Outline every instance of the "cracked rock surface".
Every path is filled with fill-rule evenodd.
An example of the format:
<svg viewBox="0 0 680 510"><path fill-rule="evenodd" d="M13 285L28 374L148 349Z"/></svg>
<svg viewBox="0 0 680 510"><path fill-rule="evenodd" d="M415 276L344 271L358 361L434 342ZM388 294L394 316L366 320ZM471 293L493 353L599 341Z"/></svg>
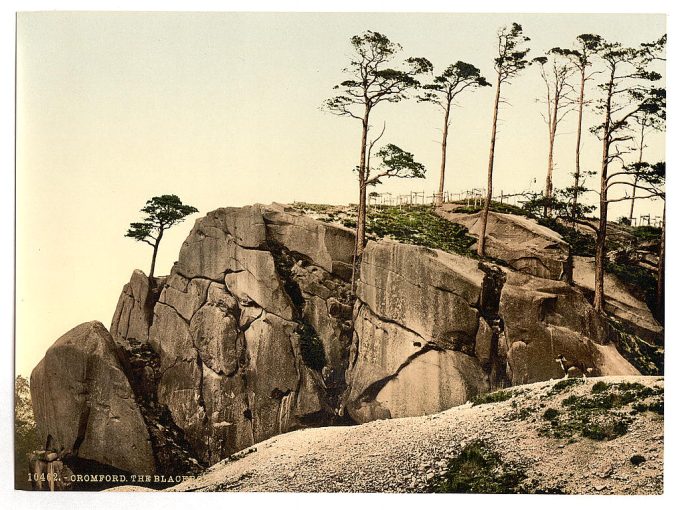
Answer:
<svg viewBox="0 0 680 510"><path fill-rule="evenodd" d="M516 215L493 212L489 212L485 250L487 255L507 262L514 270L542 278L558 280L568 280L572 272L569 245L556 233L531 219ZM478 237L481 229L480 213L470 214L456 212L457 204L446 204L437 210L437 214L448 220L466 226L472 235ZM471 249L477 249L475 244Z"/></svg>
<svg viewBox="0 0 680 510"><path fill-rule="evenodd" d="M132 390L116 352L117 348L110 334L101 323L95 321L78 325L58 339L48 350L43 359L32 372L30 386L33 406L40 439L44 440L51 436L53 450L87 459L130 472L153 472L155 466L149 435Z"/></svg>
<svg viewBox="0 0 680 510"><path fill-rule="evenodd" d="M358 272L356 298L351 294L351 278L354 239L352 230L315 220L287 206L274 204L217 209L196 221L168 277L150 279L136 270L120 295L109 334L103 326L80 326L56 342L33 374L34 407L43 440L49 433L80 456L130 471L144 465L147 471L168 474L193 473L276 435L303 428L364 423L379 419L422 416L463 404L479 394L508 386L563 377L567 367L570 375L633 375L638 373L612 345L610 332L579 289L556 279L557 264L540 278L523 266L518 271L437 250L385 240L368 242ZM90 403L96 403L84 421L96 430L75 448L76 438L82 437L81 416ZM118 420L110 428L97 425L114 410ZM77 331L82 344L62 340ZM554 359L561 354L570 364L563 369ZM54 407L49 399L65 404Z"/></svg>
<svg viewBox="0 0 680 510"><path fill-rule="evenodd" d="M594 440L577 434L570 440L555 437L545 431L551 426L544 416L547 409L565 410L564 402L570 398L591 398L594 384L630 384L663 389L663 377L599 377L561 390L554 387L557 381L543 382L513 388L511 397L504 401L474 406L467 404L428 416L375 421L354 427L329 427L296 431L269 439L213 466L201 476L172 487L168 491L274 491L307 492L428 492L429 483L445 472L449 460L457 456L466 445L480 440L506 464L510 463L521 469L526 476L518 489L524 493L603 494L661 494L663 490L664 437L663 416L648 411L632 414L630 406L621 409L629 418L627 433L610 440ZM128 485L115 490L127 491L139 489ZM630 460L636 455L643 463L635 464Z"/></svg>

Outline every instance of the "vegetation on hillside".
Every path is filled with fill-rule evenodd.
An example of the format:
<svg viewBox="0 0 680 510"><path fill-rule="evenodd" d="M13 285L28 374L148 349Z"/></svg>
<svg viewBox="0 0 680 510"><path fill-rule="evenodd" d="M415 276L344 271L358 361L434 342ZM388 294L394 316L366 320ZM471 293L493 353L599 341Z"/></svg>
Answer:
<svg viewBox="0 0 680 510"><path fill-rule="evenodd" d="M29 382L25 377L18 375L15 381L14 406L15 406L15 438L14 459L15 465L15 488L22 490L31 490L31 484L28 480L29 469L28 468L28 456L31 452L40 448L37 429L32 408L30 395Z"/></svg>
<svg viewBox="0 0 680 510"><path fill-rule="evenodd" d="M390 207L369 210L367 228L370 235L379 238L390 238L402 242L469 256L473 255L468 248L476 241L473 237L469 236L466 228L448 221L435 214L433 208L428 206L415 206L406 208Z"/></svg>
<svg viewBox="0 0 680 510"><path fill-rule="evenodd" d="M468 234L467 228L444 219L436 214L432 205L399 207L395 206L388 206L372 207L367 210L367 234L370 239L391 239L401 242L436 249L469 257L476 257L469 249L476 240ZM353 217L354 206L344 207L319 204L296 203L292 205L299 211L314 215L321 221L338 224L350 228L354 228L356 223Z"/></svg>
<svg viewBox="0 0 680 510"><path fill-rule="evenodd" d="M651 412L663 415L663 389L657 386L651 387L636 383L608 383L598 380L592 387L589 395L571 395L561 401L561 409L549 408L544 411L543 418L547 423L541 429L540 434L572 441L578 436L598 441L607 441L626 434L634 416L642 412Z"/></svg>
<svg viewBox="0 0 680 510"><path fill-rule="evenodd" d="M527 477L523 469L501 461L500 456L496 453L481 440L476 440L462 448L460 454L450 460L444 475L434 478L430 483L429 492L442 493L500 494L510 494L521 493L520 485Z"/></svg>
<svg viewBox="0 0 680 510"><path fill-rule="evenodd" d="M614 329L615 334L611 336L620 354L636 368L643 375L663 375L664 371L664 361L665 351L662 346L652 344L637 336L628 328L622 323L611 318L607 322Z"/></svg>

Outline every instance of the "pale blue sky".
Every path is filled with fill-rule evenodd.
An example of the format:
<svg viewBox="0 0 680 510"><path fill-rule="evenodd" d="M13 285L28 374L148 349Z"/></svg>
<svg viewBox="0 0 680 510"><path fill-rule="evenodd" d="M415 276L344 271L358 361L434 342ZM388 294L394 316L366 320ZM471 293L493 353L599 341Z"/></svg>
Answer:
<svg viewBox="0 0 680 510"><path fill-rule="evenodd" d="M592 32L628 45L656 39L666 31L664 15L555 15L355 14L23 13L18 17L17 132L17 373L28 374L54 340L78 323L96 319L109 326L120 290L135 267L148 271L150 247L123 237L129 222L139 220L139 210L150 196L173 192L204 213L221 206L300 200L342 204L356 200L356 185L351 170L358 160L359 122L323 113L319 108L340 80L350 55L349 37L368 29L380 31L404 47L403 56L426 56L438 71L459 59L474 64L491 80L496 28L515 21L523 25L534 58L554 46L569 46L578 34ZM540 115L544 107L534 100L544 92L537 69L529 68L503 92L510 104L501 113L494 188L508 192L524 190L535 177L539 190L545 177L547 129ZM390 182L378 190L396 193L437 188L441 116L433 106L411 102L378 106L372 124L388 123L384 139L412 152L429 170L424 181ZM449 141L447 190L480 187L485 180L493 91L488 88L461 97L461 107L454 112ZM556 186L566 185L572 170L575 115L562 123L556 147ZM171 231L161 244L157 274L167 274L196 216ZM584 142L582 166L596 170L599 151L597 140L588 134ZM663 135L649 138L649 159L664 159ZM641 202L638 211L658 213L659 206ZM612 209L611 217L621 216L627 204ZM597 120L589 112L586 127Z"/></svg>

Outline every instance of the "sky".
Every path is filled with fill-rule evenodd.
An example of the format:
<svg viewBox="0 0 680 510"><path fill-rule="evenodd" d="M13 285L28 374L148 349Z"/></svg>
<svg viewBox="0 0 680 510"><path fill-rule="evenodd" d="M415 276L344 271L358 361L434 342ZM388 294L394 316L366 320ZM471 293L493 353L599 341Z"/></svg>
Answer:
<svg viewBox="0 0 680 510"><path fill-rule="evenodd" d="M657 39L665 32L665 15L471 14L124 13L20 12L17 19L16 143L16 372L27 376L56 338L82 322L99 319L108 328L121 290L136 267L148 272L152 248L123 236L130 222L141 220L140 209L151 196L174 193L201 212L169 231L161 243L156 275L168 274L195 219L218 207L260 203L301 201L344 204L356 201L357 185L352 172L359 155L360 123L322 111L323 101L333 95L333 86L346 78L342 71L351 57L350 37L368 29L378 31L404 46L400 57L423 56L432 61L437 73L458 59L476 65L491 82L497 28L518 21L529 38L532 58L555 46L569 46L580 33L596 33L629 46ZM494 178L494 189L508 193L542 189L547 163L547 127L541 116L543 83L533 66L502 90L506 103L500 114ZM434 106L413 101L378 105L371 124L379 128L386 122L385 140L413 153L427 168L426 180L389 181L375 191L398 193L420 190L430 194L437 188L442 117ZM446 189L454 192L482 186L485 181L494 91L489 87L462 96L453 114L449 138ZM570 184L574 152L576 115L571 114L561 123L556 144L555 185L559 187ZM596 170L600 148L594 135L585 134L581 167ZM653 161L664 159L664 134L657 133L648 137L647 155ZM640 213L660 215L661 203L645 201L636 206ZM625 202L611 207L610 218L627 214ZM598 117L588 111L583 126L595 125ZM594 81L588 91L595 94Z"/></svg>

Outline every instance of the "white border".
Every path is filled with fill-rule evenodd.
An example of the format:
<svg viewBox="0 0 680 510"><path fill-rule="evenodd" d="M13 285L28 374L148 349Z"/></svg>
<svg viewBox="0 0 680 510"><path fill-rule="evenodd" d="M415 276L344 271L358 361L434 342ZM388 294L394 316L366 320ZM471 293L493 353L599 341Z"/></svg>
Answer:
<svg viewBox="0 0 680 510"><path fill-rule="evenodd" d="M0 360L1 381L0 396L4 405L0 405L0 486L4 497L1 504L6 508L34 508L48 505L52 508L86 509L125 505L150 508L181 508L203 504L227 506L274 504L279 508L344 508L355 505L386 504L396 508L422 503L418 498L428 498L427 504L443 505L496 503L506 507L563 509L592 504L601 505L614 504L618 508L636 508L650 504L657 508L669 508L678 501L678 442L672 433L666 436L665 453L665 495L661 497L533 496L444 496L249 494L181 494L63 493L59 494L13 491L13 419L12 406L13 358L14 254L12 248L14 236L14 124L14 96L14 15L16 11L85 10L112 11L274 11L333 12L463 12L664 13L668 14L669 47L668 86L675 91L677 72L675 39L680 12L673 0L648 0L644 2L629 0L606 1L572 0L558 4L532 0L478 0L474 2L423 0L417 2L368 0L320 1L279 1L253 0L245 2L206 0L153 2L148 0L104 1L97 2L78 0L51 2L34 0L18 1L8 0L0 8L0 63L2 90L0 98L2 182L0 186L0 215L5 242L0 265L0 323L4 348ZM674 431L677 423L677 349L673 344L678 337L672 297L678 281L678 271L674 267L677 223L676 202L668 204L668 310L667 319L666 430ZM672 175L678 149L668 142L667 164L671 169L668 181L669 196L674 196L676 178ZM671 97L667 141L678 140L673 120L677 110Z"/></svg>

